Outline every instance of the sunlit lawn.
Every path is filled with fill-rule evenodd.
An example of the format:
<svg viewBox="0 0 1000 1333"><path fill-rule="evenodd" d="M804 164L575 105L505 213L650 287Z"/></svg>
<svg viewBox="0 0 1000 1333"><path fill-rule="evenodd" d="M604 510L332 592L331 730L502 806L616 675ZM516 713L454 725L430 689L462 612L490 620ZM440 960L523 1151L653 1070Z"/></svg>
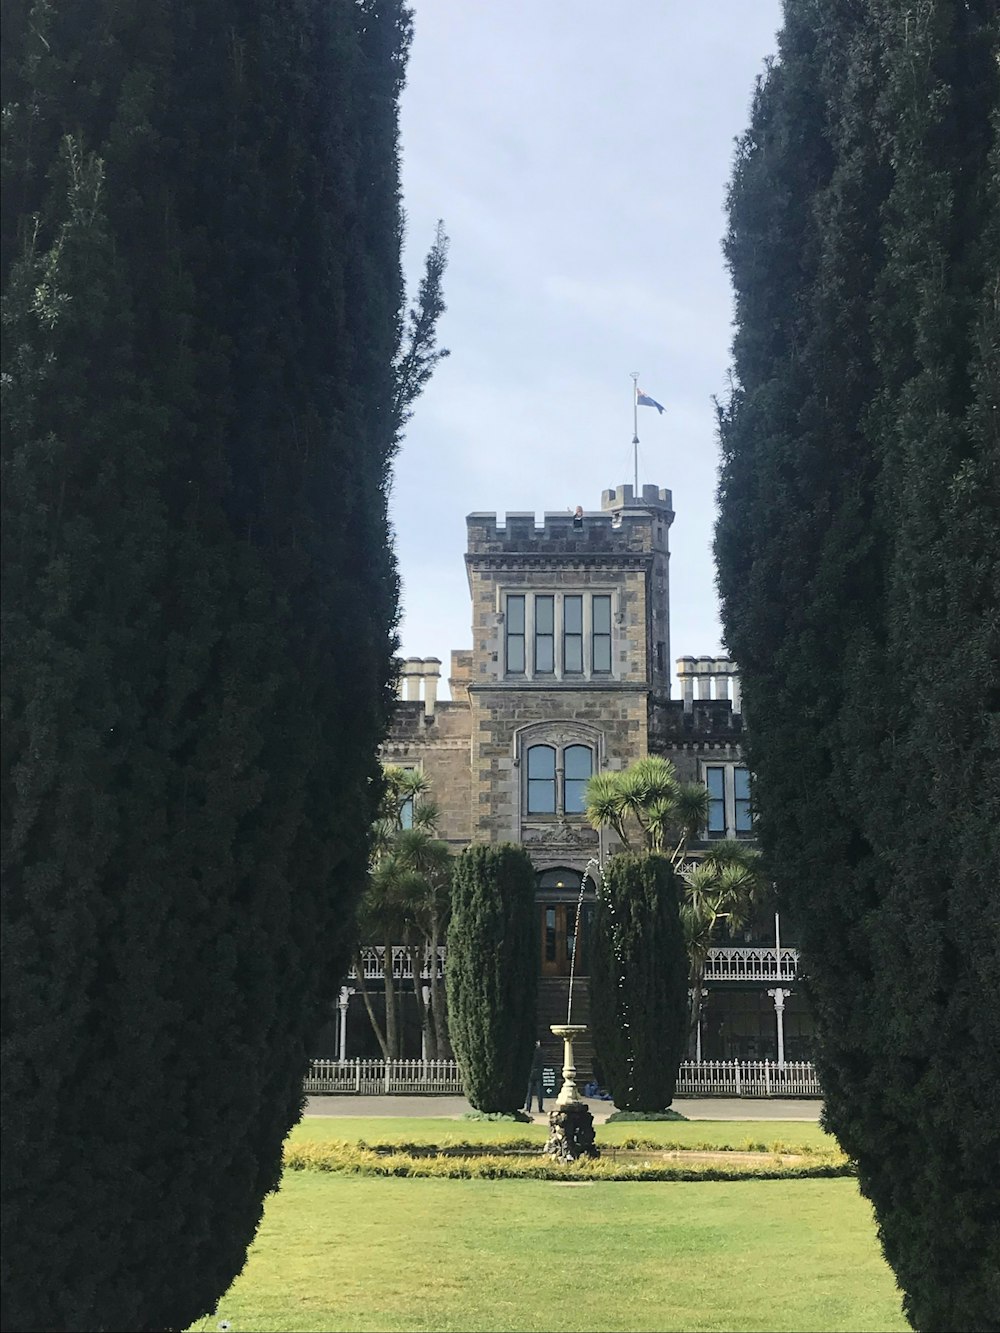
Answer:
<svg viewBox="0 0 1000 1333"><path fill-rule="evenodd" d="M905 1330L894 1281L879 1252L869 1208L852 1179L699 1183L578 1183L342 1177L310 1172L287 1172L280 1193L271 1199L246 1269L205 1328L227 1318L235 1330L767 1330Z"/></svg>
<svg viewBox="0 0 1000 1333"><path fill-rule="evenodd" d="M279 1194L270 1199L246 1269L203 1328L228 1320L234 1330L372 1330L782 1330L906 1330L893 1277L880 1255L870 1210L852 1179L691 1183L607 1183L383 1178L288 1171ZM496 1142L513 1136L544 1140L545 1127L434 1119L309 1117L294 1130L294 1138ZM796 1122L700 1122L630 1123L599 1127L599 1141L609 1144L634 1135L666 1141L725 1144L753 1141L833 1146L815 1124Z"/></svg>

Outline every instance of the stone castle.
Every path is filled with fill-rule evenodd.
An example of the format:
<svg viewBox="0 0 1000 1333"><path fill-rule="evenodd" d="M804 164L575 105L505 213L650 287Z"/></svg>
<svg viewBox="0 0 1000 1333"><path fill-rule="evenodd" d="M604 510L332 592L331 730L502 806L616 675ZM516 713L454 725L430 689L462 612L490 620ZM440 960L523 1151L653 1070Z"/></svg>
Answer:
<svg viewBox="0 0 1000 1333"><path fill-rule="evenodd" d="M670 492L652 485L607 489L598 512L546 513L540 525L532 513L469 514L466 564L471 602L472 647L451 652L448 700L438 700L441 660L409 658L402 664L399 700L382 762L423 771L440 812L439 835L458 851L473 841L521 843L528 849L537 872L540 971L539 1034L565 1013L566 981L574 951L577 904L591 860L612 851L586 820L582 792L591 773L622 769L648 753L671 759L681 780L703 782L709 789L710 813L703 840L690 848L694 857L716 838L753 838L748 774L740 748L743 722L738 674L728 659L683 657L676 662L682 697L671 698L669 534L674 517ZM753 936L714 951L697 1054L706 1058L806 1058L811 1024L794 986L795 954L774 937L776 922L768 921ZM365 1045L364 1016L355 1005L347 1024L345 1001L340 1036L341 1058ZM586 911L575 971L586 974ZM586 982L582 979L580 1004L586 1005Z"/></svg>

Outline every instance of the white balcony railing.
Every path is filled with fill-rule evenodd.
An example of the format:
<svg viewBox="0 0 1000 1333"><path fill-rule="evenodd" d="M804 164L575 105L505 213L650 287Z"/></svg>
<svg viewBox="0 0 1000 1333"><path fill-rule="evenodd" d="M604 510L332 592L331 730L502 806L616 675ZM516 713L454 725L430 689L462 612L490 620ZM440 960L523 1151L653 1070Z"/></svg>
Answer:
<svg viewBox="0 0 1000 1333"><path fill-rule="evenodd" d="M704 981L760 981L775 982L796 980L798 973L798 952L795 948L728 947L711 949L705 966ZM365 980L376 980L383 977L384 946L365 945L360 950ZM413 958L410 950L402 945L392 945L392 973L395 980L413 980ZM421 960L420 977L430 979L431 950L424 948L417 952ZM445 946L440 946L437 951L437 974L440 979L444 974ZM356 977L352 967L350 978Z"/></svg>
<svg viewBox="0 0 1000 1333"><path fill-rule="evenodd" d="M314 1060L304 1083L304 1091L309 1095L332 1094L365 1095L431 1094L461 1096L463 1089L458 1064L453 1061L357 1059L344 1061ZM812 1064L807 1062L789 1062L780 1065L769 1061L683 1061L680 1067L676 1091L679 1096L772 1097L820 1097L822 1093Z"/></svg>
<svg viewBox="0 0 1000 1333"><path fill-rule="evenodd" d="M798 974L798 952L795 948L722 947L710 949L704 973L704 981L794 981Z"/></svg>
<svg viewBox="0 0 1000 1333"><path fill-rule="evenodd" d="M380 979L384 976L383 965L385 946L366 945L361 947L360 952L365 979ZM392 975L395 980L413 980L413 957L410 949L401 945L392 945ZM431 949L424 947L416 951L421 961L420 976L429 979L431 974ZM445 948L441 945L437 951L437 976L443 979L444 971ZM349 974L349 979L357 979L353 966Z"/></svg>

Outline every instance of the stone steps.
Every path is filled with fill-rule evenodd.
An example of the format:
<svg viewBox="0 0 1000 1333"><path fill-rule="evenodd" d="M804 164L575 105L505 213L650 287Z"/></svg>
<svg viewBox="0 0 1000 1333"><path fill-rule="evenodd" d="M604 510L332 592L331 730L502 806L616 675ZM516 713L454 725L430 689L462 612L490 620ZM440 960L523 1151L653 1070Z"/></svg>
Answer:
<svg viewBox="0 0 1000 1333"><path fill-rule="evenodd" d="M565 977L541 977L538 983L536 1035L541 1041L545 1064L554 1066L561 1072L563 1060L563 1042L551 1033L550 1025L565 1023L567 1018L567 997L569 980ZM592 1077L593 1046L589 1031L573 1043L577 1073L577 1083L580 1087ZM573 985L572 1022L590 1025L589 978L575 977Z"/></svg>

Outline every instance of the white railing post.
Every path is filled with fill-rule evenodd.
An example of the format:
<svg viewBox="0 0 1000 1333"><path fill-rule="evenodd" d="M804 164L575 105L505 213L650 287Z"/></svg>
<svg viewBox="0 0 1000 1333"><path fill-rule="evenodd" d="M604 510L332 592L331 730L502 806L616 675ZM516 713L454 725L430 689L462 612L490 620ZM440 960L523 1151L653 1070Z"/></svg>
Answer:
<svg viewBox="0 0 1000 1333"><path fill-rule="evenodd" d="M736 1097L742 1096L741 1083L741 1067L738 1059L735 1063Z"/></svg>

